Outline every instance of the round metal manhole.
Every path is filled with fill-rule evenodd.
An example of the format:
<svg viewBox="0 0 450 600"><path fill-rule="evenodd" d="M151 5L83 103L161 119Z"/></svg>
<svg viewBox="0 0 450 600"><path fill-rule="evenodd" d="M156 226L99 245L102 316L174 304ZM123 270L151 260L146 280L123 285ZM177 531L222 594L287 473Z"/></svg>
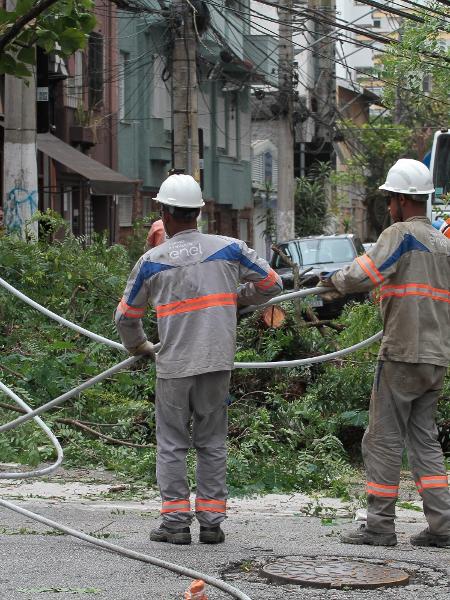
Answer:
<svg viewBox="0 0 450 600"><path fill-rule="evenodd" d="M409 583L409 574L402 570L381 565L354 560L333 558L304 559L300 558L292 558L288 559L281 559L268 564L261 569L260 573L275 583L294 584L313 587L330 588L354 588L367 589L405 585Z"/></svg>

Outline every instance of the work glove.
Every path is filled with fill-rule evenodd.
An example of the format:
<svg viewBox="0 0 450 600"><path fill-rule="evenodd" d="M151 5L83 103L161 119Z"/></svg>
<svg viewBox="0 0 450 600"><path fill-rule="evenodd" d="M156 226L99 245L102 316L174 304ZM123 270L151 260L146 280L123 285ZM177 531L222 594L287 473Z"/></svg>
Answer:
<svg viewBox="0 0 450 600"><path fill-rule="evenodd" d="M148 356L154 358L155 354L154 345L147 340L136 347L128 348L129 353L134 356Z"/></svg>
<svg viewBox="0 0 450 600"><path fill-rule="evenodd" d="M331 302L338 299L344 296L337 289L332 282L330 278L319 280L317 287L328 288L326 289L330 290L325 292L318 295L326 302Z"/></svg>

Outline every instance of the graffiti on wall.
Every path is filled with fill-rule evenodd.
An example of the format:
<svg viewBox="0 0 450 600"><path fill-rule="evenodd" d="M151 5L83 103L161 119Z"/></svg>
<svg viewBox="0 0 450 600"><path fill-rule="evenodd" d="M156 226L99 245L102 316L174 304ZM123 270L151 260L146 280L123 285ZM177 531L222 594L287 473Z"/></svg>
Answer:
<svg viewBox="0 0 450 600"><path fill-rule="evenodd" d="M15 187L8 192L6 198L6 202L4 214L4 224L8 233L14 233L21 236L25 235L25 224L31 217L38 208L38 195L36 190L29 191L19 187Z"/></svg>

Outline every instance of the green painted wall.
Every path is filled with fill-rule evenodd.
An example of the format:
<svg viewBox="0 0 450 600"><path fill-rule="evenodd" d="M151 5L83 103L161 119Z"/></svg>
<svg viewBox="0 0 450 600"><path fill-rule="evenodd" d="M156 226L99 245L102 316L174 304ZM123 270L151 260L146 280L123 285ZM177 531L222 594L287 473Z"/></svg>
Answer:
<svg viewBox="0 0 450 600"><path fill-rule="evenodd" d="M145 18L119 13L119 51L125 62L123 78L125 86L124 108L118 131L119 171L134 179L142 179L144 189L158 188L171 165L171 133L170 118L154 118L152 109L156 94L155 75L158 56L166 57L170 49L170 38L167 23L159 17L150 16ZM201 66L201 91L210 112L208 128L205 132L204 165L204 196L222 204L230 204L237 209L252 206L251 183L251 169L249 152L250 126L249 86L245 85L233 95L222 90L226 79L211 82L206 78L210 67L206 64ZM212 45L209 58L219 60L220 47ZM249 80L247 74L235 71L232 76L234 81L241 76L243 85ZM230 152L235 143L239 146L239 152ZM233 50L236 44L236 37L233 33ZM241 54L245 38L242 34ZM224 116L223 111L227 112L229 123ZM171 80L168 79L167 84L170 90ZM155 9L160 6L155 2Z"/></svg>

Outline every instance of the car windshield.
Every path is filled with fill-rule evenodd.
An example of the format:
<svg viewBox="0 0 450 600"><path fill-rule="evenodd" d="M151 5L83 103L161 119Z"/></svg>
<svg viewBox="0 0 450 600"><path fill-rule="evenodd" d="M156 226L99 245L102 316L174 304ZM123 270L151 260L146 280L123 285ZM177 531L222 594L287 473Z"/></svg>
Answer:
<svg viewBox="0 0 450 600"><path fill-rule="evenodd" d="M317 239L300 240L298 244L301 256L301 264L305 266L317 264L350 262L356 257L350 240L346 238L315 238Z"/></svg>

